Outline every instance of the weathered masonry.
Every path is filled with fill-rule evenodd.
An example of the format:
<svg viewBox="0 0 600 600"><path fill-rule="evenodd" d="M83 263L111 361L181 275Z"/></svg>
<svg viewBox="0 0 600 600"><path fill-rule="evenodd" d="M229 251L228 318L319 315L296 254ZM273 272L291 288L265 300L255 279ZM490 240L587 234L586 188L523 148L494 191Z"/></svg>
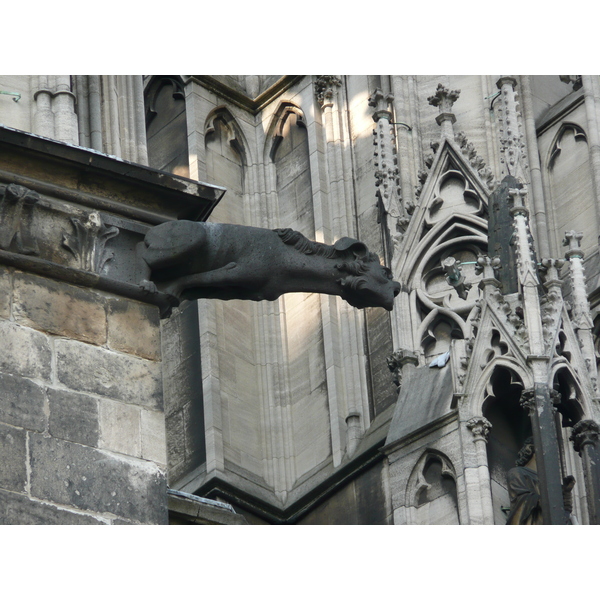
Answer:
<svg viewBox="0 0 600 600"><path fill-rule="evenodd" d="M135 281L135 247L149 227L177 218L206 219L223 193L223 189L194 182L90 151L5 128L0 131L0 432L0 523L84 524L105 523L168 523L167 446L160 337L160 311L166 306L160 294L144 294Z"/></svg>
<svg viewBox="0 0 600 600"><path fill-rule="evenodd" d="M600 77L593 75L292 75L0 76L0 186L0 522L332 524L591 524L600 522L600 252ZM307 239L332 247L345 237L359 240L382 259L377 268L399 283L393 301L359 310L338 296L305 290L268 301L200 297L173 308L171 280L191 275L184 267L139 287L137 245L149 228L176 219L218 224L298 232Z"/></svg>

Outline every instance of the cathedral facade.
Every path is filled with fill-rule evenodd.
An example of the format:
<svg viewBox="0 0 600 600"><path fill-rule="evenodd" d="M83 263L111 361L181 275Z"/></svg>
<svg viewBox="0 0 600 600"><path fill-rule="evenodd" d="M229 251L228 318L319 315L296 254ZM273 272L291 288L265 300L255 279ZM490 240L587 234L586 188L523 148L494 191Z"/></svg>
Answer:
<svg viewBox="0 0 600 600"><path fill-rule="evenodd" d="M0 76L0 325L7 354L0 361L0 445L9 458L0 469L1 522L332 524L596 524L600 518L598 343L600 328L600 79L596 76L170 76ZM171 311L138 290L133 258L136 244L151 226L179 219L295 231L329 246L345 236L364 242L401 286L392 308L355 308L336 296L304 292L286 294L274 301L200 299L183 302ZM87 472L101 457L104 467Z"/></svg>

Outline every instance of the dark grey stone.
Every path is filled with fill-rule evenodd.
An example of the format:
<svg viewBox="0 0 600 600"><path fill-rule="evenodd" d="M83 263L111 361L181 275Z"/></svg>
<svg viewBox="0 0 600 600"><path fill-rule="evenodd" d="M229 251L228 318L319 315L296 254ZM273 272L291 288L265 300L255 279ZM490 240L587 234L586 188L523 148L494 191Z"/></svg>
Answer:
<svg viewBox="0 0 600 600"><path fill-rule="evenodd" d="M91 446L97 446L99 437L98 401L85 395L62 390L52 389L47 389L50 410L49 425L49 432L54 437Z"/></svg>
<svg viewBox="0 0 600 600"><path fill-rule="evenodd" d="M0 373L0 421L15 426L37 431L44 431L46 424L46 417L44 409L44 393L42 387L27 379L15 376Z"/></svg>
<svg viewBox="0 0 600 600"><path fill-rule="evenodd" d="M34 497L96 513L111 513L119 517L149 524L167 523L167 491L166 476L154 463L87 447L70 442L47 437L40 434L31 434L29 447L31 455L31 493Z"/></svg>
<svg viewBox="0 0 600 600"><path fill-rule="evenodd" d="M500 185L491 195L489 201L488 248L488 254L490 258L497 256L501 259L502 268L497 271L497 277L502 284L502 290L504 294L510 294L518 291L518 283L516 246L511 243L513 232L513 217L510 212L512 202L509 191L512 188L521 188L522 184L511 175L507 175L502 181Z"/></svg>
<svg viewBox="0 0 600 600"><path fill-rule="evenodd" d="M27 479L26 457L26 430L15 428L0 424L0 487L9 490L22 492L25 488Z"/></svg>
<svg viewBox="0 0 600 600"><path fill-rule="evenodd" d="M379 307L392 310L395 296L400 292L400 284L392 280L391 271L381 265L378 257L369 251L363 243L347 237L341 238L332 246L310 241L298 232L288 229L271 230L238 225L176 221L157 225L147 233L143 242L138 245L140 284L150 294L160 291L170 295L175 306L183 299L209 298L255 300L274 300L287 292L315 292L340 296L356 308Z"/></svg>
<svg viewBox="0 0 600 600"><path fill-rule="evenodd" d="M450 363L442 368L431 368L427 366L416 368L412 368L408 366L404 367L402 386L389 429L386 445L396 441L433 422L451 412L451 405L453 394L452 374Z"/></svg>
<svg viewBox="0 0 600 600"><path fill-rule="evenodd" d="M106 524L96 518L57 507L31 499L23 495L6 491L0 489L0 525L93 525Z"/></svg>

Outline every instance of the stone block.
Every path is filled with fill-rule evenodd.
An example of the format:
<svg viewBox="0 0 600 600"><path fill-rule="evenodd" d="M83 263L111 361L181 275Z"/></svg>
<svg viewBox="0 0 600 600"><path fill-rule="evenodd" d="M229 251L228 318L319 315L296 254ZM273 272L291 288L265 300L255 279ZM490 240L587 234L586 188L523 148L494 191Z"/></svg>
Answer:
<svg viewBox="0 0 600 600"><path fill-rule="evenodd" d="M43 388L31 381L20 377L0 373L0 421L15 426L38 431L43 431L46 425L45 402Z"/></svg>
<svg viewBox="0 0 600 600"><path fill-rule="evenodd" d="M15 322L49 333L100 345L106 343L106 312L103 298L93 291L25 273L16 272L14 276L13 314Z"/></svg>
<svg viewBox="0 0 600 600"><path fill-rule="evenodd" d="M100 432L100 447L132 456L141 457L140 412L140 407L109 400L101 400L99 410Z"/></svg>
<svg viewBox="0 0 600 600"><path fill-rule="evenodd" d="M26 455L26 431L22 429L14 428L0 423L0 488L13 491L24 492L27 480Z"/></svg>
<svg viewBox="0 0 600 600"><path fill-rule="evenodd" d="M185 437L183 412L180 410L166 418L166 428L168 432L167 439L167 447L169 471L171 477L177 478L182 472L185 459Z"/></svg>
<svg viewBox="0 0 600 600"><path fill-rule="evenodd" d="M40 434L31 434L29 447L31 455L31 469L30 476L32 496L55 503L97 513L110 514L147 524L167 524L167 493L166 474L153 463L44 436Z"/></svg>
<svg viewBox="0 0 600 600"><path fill-rule="evenodd" d="M106 524L106 522L92 516L74 512L32 499L17 493L0 490L0 525L83 525Z"/></svg>
<svg viewBox="0 0 600 600"><path fill-rule="evenodd" d="M56 340L57 377L59 381L72 390L91 393L154 409L162 409L162 378L160 364L148 360L117 353L71 340Z"/></svg>
<svg viewBox="0 0 600 600"><path fill-rule="evenodd" d="M154 306L122 299L110 299L108 307L108 345L111 349L135 355L152 360L160 360L160 322L158 308Z"/></svg>
<svg viewBox="0 0 600 600"><path fill-rule="evenodd" d="M0 265L0 318L6 319L10 319L10 310L12 291L11 273L7 268Z"/></svg>
<svg viewBox="0 0 600 600"><path fill-rule="evenodd" d="M161 412L150 411L141 409L141 452L142 458L156 462L166 466L167 462L167 446L165 420L165 415Z"/></svg>
<svg viewBox="0 0 600 600"><path fill-rule="evenodd" d="M21 376L49 380L51 375L51 351L48 339L43 334L8 321L0 321L0 345L2 349L0 356L0 372L9 373Z"/></svg>
<svg viewBox="0 0 600 600"><path fill-rule="evenodd" d="M86 395L58 389L49 388L47 391L49 403L49 431L52 436L86 445L97 447L99 439L99 430L98 401Z"/></svg>

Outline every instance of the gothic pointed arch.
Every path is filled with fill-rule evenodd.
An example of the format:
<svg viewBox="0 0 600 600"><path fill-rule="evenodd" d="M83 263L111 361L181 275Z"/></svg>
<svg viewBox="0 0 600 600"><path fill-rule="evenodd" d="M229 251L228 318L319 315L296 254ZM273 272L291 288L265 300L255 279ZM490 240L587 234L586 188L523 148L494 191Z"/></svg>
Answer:
<svg viewBox="0 0 600 600"><path fill-rule="evenodd" d="M509 470L513 468L523 442L531 435L531 424L527 411L520 405L521 395L524 387L521 379L513 369L497 364L492 371L485 389L482 407L482 413L491 425L486 446L495 524L503 524L507 521L503 510L510 506L510 500L506 477Z"/></svg>
<svg viewBox="0 0 600 600"><path fill-rule="evenodd" d="M189 157L184 83L180 76L152 76L146 83L144 93L146 124L146 131L149 166L183 176L189 177Z"/></svg>
<svg viewBox="0 0 600 600"><path fill-rule="evenodd" d="M278 151L287 134L291 131L295 131L294 126L306 130L306 123L303 111L297 106L290 102L282 102L274 113L269 127L265 149L265 160L268 156L272 162L275 162ZM298 143L298 140L293 140L291 144Z"/></svg>
<svg viewBox="0 0 600 600"><path fill-rule="evenodd" d="M209 139L213 136L221 135L223 139L222 142L229 145L239 155L242 166L247 167L249 162L248 151L248 146L243 133L236 119L226 107L221 106L212 110L207 117L205 123L204 132L205 140ZM223 132L218 132L220 128Z"/></svg>
<svg viewBox="0 0 600 600"><path fill-rule="evenodd" d="M156 75L150 77L145 83L144 91L145 103L146 122L147 126L155 119L158 113L161 93L169 94L175 100L185 100L184 83L182 77L177 75Z"/></svg>
<svg viewBox="0 0 600 600"><path fill-rule="evenodd" d="M456 480L456 470L450 459L443 453L437 450L428 448L421 455L413 469L406 488L406 499L405 504L408 509L408 524L460 524Z"/></svg>
<svg viewBox="0 0 600 600"><path fill-rule="evenodd" d="M587 137L583 128L578 124L570 122L563 122L561 126L556 134L552 143L548 154L547 163L549 169L552 169L562 150L562 143L563 139L568 132L572 133L575 140L581 142L587 142Z"/></svg>
<svg viewBox="0 0 600 600"><path fill-rule="evenodd" d="M554 372L552 376L552 387L555 392L555 405L557 413L560 415L562 427L572 427L583 418L586 412L584 406L582 391L575 372L570 366L562 364Z"/></svg>
<svg viewBox="0 0 600 600"><path fill-rule="evenodd" d="M563 232L572 229L583 233L582 248L586 253L593 252L597 245L598 227L594 202L592 168L590 160L590 148L587 136L583 128L575 122L563 122L558 130L545 158L547 172L550 201L549 205L554 217L556 235L555 244L559 249Z"/></svg>
<svg viewBox="0 0 600 600"><path fill-rule="evenodd" d="M204 126L204 137L206 172L208 182L227 187L227 193L213 212L213 218L221 222L245 224L246 218L244 211L244 197L246 186L247 167L249 160L247 154L247 145L241 128L232 114L226 107L221 106L212 110L207 117Z"/></svg>
<svg viewBox="0 0 600 600"><path fill-rule="evenodd" d="M414 350L422 353L426 360L448 350L453 339L466 338L468 332L467 319L474 308L478 293L477 285L482 276L475 272L478 255L487 253L487 220L488 188L476 169L454 141L444 138L435 148L435 154L430 160L430 169L421 179L424 185L418 190L419 202L404 236L405 251L397 254L398 258L393 266L393 272L397 279L406 283L410 296L411 319L416 334L413 339ZM454 285L444 264L449 260L458 266L465 285L461 289Z"/></svg>

